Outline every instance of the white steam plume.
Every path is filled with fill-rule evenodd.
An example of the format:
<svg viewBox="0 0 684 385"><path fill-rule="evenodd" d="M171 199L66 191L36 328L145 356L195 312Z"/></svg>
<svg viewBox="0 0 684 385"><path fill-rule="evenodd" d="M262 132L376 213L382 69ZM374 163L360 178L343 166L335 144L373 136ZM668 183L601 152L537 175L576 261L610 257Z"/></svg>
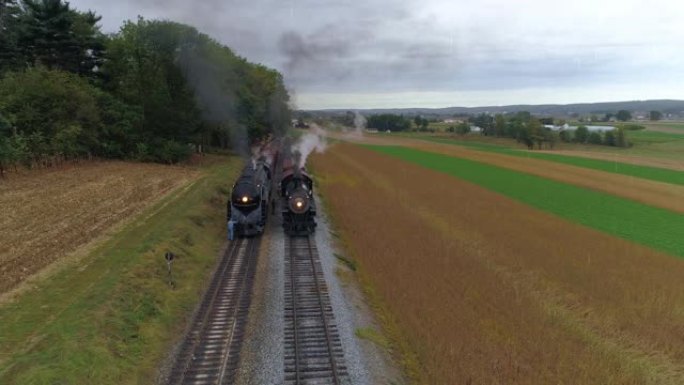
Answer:
<svg viewBox="0 0 684 385"><path fill-rule="evenodd" d="M365 126L366 128L367 121L365 117L357 111L354 111L353 123L354 127L352 128L345 127L343 128L346 137L355 139L359 139L363 137Z"/></svg>
<svg viewBox="0 0 684 385"><path fill-rule="evenodd" d="M363 133L363 129L366 127L367 121L365 117L357 111L354 112L355 115L354 118L355 132L360 135L364 134Z"/></svg>
<svg viewBox="0 0 684 385"><path fill-rule="evenodd" d="M305 166L308 156L313 152L323 153L327 147L325 140L325 132L318 126L312 123L309 131L301 137L298 140L292 147L293 153L299 153L299 163L298 165L300 168Z"/></svg>

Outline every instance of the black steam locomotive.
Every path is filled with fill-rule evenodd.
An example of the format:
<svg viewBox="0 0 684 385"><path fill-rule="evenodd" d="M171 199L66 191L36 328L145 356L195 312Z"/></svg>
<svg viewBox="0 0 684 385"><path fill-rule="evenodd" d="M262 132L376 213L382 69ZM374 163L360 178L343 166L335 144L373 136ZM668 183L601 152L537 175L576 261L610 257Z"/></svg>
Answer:
<svg viewBox="0 0 684 385"><path fill-rule="evenodd" d="M278 151L268 148L263 150L259 159L247 165L234 185L231 193L231 197L227 204L227 216L228 236L231 240L236 236L240 237L257 235L263 233L268 217L269 208L272 203L272 173L271 168Z"/></svg>
<svg viewBox="0 0 684 385"><path fill-rule="evenodd" d="M308 235L314 232L316 227L315 217L316 215L316 206L313 194L313 181L303 168L299 167L291 156L283 160L282 178L280 183L281 209L284 232L288 235L294 236L301 235Z"/></svg>

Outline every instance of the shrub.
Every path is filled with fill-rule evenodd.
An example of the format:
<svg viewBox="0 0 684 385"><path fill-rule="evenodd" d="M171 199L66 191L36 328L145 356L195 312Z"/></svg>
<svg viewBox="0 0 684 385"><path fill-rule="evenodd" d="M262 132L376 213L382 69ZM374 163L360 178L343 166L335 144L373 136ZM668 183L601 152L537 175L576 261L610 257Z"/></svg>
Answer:
<svg viewBox="0 0 684 385"><path fill-rule="evenodd" d="M78 124L86 131L96 131L101 123L97 101L100 91L78 76L70 73L42 68L34 68L23 72L8 73L0 82L0 108L3 114L13 116L13 123L17 130L28 133L40 132L51 136L57 133L61 128L65 128L72 124Z"/></svg>
<svg viewBox="0 0 684 385"><path fill-rule="evenodd" d="M617 126L629 131L636 131L645 129L646 127L642 125L630 123L631 124L621 124Z"/></svg>
<svg viewBox="0 0 684 385"><path fill-rule="evenodd" d="M603 143L603 139L601 133L596 131L592 131L594 132L589 133L588 139L588 143L593 144L601 144Z"/></svg>

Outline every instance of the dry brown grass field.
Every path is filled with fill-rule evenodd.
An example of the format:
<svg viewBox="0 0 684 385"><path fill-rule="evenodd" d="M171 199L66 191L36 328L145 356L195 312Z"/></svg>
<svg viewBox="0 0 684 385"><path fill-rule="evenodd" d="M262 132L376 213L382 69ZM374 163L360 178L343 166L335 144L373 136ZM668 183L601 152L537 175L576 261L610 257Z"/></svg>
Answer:
<svg viewBox="0 0 684 385"><path fill-rule="evenodd" d="M38 271L88 243L175 189L191 181L198 173L187 168L120 162L95 162L58 170L42 170L15 175L8 179L0 181L0 205L3 209L0 218L0 293L5 292Z"/></svg>
<svg viewBox="0 0 684 385"><path fill-rule="evenodd" d="M357 261L362 275L395 320L404 340L419 359L420 384L683 384L684 376L684 263L678 259L561 219L466 182L350 144L336 144L325 154L312 157L322 196L350 256Z"/></svg>

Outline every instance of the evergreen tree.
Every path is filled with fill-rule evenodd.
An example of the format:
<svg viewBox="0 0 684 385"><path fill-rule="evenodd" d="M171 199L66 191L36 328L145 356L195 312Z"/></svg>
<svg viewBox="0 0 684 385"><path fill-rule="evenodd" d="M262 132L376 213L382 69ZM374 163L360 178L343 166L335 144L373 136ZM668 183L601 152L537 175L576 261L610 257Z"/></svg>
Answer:
<svg viewBox="0 0 684 385"><path fill-rule="evenodd" d="M23 0L25 11L21 20L22 28L18 41L23 54L31 65L43 65L50 69L58 69L81 74L93 74L93 70L103 62L104 38L97 25L101 18L91 12L79 13L71 9L69 3L58 0Z"/></svg>
<svg viewBox="0 0 684 385"><path fill-rule="evenodd" d="M21 15L21 9L16 0L0 0L0 74L9 69L13 69L22 65L23 59L18 43L20 28L20 24L19 19Z"/></svg>

